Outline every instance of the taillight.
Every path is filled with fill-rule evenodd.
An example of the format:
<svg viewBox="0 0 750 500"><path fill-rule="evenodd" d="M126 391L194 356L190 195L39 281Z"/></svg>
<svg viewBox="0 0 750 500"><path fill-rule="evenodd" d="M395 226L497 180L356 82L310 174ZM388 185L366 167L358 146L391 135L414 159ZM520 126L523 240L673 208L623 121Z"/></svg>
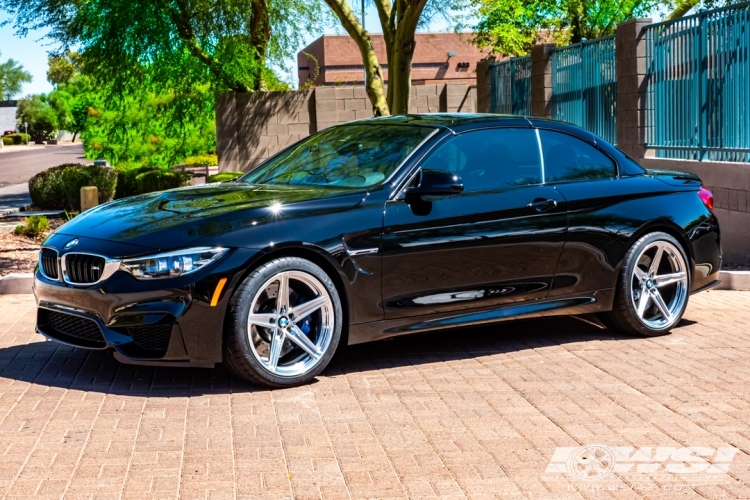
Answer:
<svg viewBox="0 0 750 500"><path fill-rule="evenodd" d="M714 206L714 201L713 194L710 189L704 186L700 186L698 193L699 197L704 204L709 210L713 210Z"/></svg>

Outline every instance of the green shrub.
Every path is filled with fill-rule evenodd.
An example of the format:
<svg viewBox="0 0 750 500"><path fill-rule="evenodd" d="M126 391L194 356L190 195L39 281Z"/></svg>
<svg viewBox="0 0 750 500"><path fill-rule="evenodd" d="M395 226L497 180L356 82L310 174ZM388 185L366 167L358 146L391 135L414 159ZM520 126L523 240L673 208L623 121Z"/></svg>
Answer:
<svg viewBox="0 0 750 500"><path fill-rule="evenodd" d="M151 166L126 169L119 171L118 184L115 197L118 199L156 191L171 189L188 185L190 179L189 175L179 172L174 172Z"/></svg>
<svg viewBox="0 0 750 500"><path fill-rule="evenodd" d="M207 178L207 183L223 182L227 182L232 181L236 179L244 174L244 172L220 172L220 173L212 175Z"/></svg>
<svg viewBox="0 0 750 500"><path fill-rule="evenodd" d="M31 141L29 135L24 133L17 133L13 134L10 134L4 137L12 139L12 144L17 145L21 145Z"/></svg>
<svg viewBox="0 0 750 500"><path fill-rule="evenodd" d="M182 163L183 165L192 167L195 166L218 166L218 156L215 154L204 154L185 158Z"/></svg>
<svg viewBox="0 0 750 500"><path fill-rule="evenodd" d="M63 209L80 211L80 189L85 186L96 186L98 190L99 204L113 200L117 183L117 172L110 168L104 167L86 166L78 164L64 164L39 173L29 181L29 191L34 205L42 209Z"/></svg>
<svg viewBox="0 0 750 500"><path fill-rule="evenodd" d="M56 209L65 208L66 197L62 187L62 173L65 169L83 166L78 164L65 164L45 170L36 175L29 180L29 191L33 204L42 209Z"/></svg>
<svg viewBox="0 0 750 500"><path fill-rule="evenodd" d="M13 145L13 139L9 137L5 136L7 137L2 137L2 139L3 145L8 146Z"/></svg>
<svg viewBox="0 0 750 500"><path fill-rule="evenodd" d="M36 238L47 232L50 228L49 220L44 216L33 215L28 218L25 226L19 225L15 227L14 232L17 235L23 235L32 238Z"/></svg>

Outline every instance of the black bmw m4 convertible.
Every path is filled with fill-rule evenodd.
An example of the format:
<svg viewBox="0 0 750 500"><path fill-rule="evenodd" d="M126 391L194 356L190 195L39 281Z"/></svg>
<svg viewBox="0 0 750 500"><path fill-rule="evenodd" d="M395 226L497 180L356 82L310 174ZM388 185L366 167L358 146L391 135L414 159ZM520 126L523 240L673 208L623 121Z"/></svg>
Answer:
<svg viewBox="0 0 750 500"><path fill-rule="evenodd" d="M648 336L665 334L681 320L690 294L716 286L722 257L718 222L712 212L713 196L694 174L646 170L607 142L575 126L542 119L491 115L418 115L370 119L331 127L294 144L235 181L170 190L113 201L83 213L54 232L42 245L34 288L38 305L37 330L48 338L82 348L113 349L120 362L172 366L210 366L223 361L238 377L277 388L308 382L325 368L339 345L360 343L401 335L532 316L596 314L610 330Z"/></svg>

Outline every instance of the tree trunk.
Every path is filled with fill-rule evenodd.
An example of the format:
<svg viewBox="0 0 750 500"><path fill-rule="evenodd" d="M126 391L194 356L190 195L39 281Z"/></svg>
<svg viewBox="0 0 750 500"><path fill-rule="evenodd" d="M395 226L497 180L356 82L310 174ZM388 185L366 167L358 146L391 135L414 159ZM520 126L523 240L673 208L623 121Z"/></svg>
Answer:
<svg viewBox="0 0 750 500"><path fill-rule="evenodd" d="M74 131L74 134L71 142L74 143L75 143L75 140L77 135L77 131Z"/></svg>
<svg viewBox="0 0 750 500"><path fill-rule="evenodd" d="M393 14L395 18L395 31L392 46L392 53L389 58L389 95L392 114L408 114L410 106L412 61L416 45L415 36L417 25L426 4L427 0L397 0Z"/></svg>
<svg viewBox="0 0 750 500"><path fill-rule="evenodd" d="M411 69L414 51L416 44L412 34L412 40L403 40L397 39L393 48L393 53L390 59L388 76L389 78L389 85L388 94L392 101L389 102L391 113L395 115L404 115L409 113L411 90Z"/></svg>
<svg viewBox="0 0 750 500"><path fill-rule="evenodd" d="M266 53L271 34L271 30L269 18L268 5L267 0L254 0L252 4L252 9L250 27L251 42L253 46L257 51L258 70L254 90L259 91L268 91L263 75L263 71L266 61Z"/></svg>
<svg viewBox="0 0 750 500"><path fill-rule="evenodd" d="M358 43L362 56L365 68L365 89L372 106L373 112L373 116L386 116L391 114L391 113L386 97L385 85L381 67L376 55L369 32L365 32L366 36L362 44Z"/></svg>
<svg viewBox="0 0 750 500"><path fill-rule="evenodd" d="M365 89L373 108L373 116L388 116L390 112L386 98L384 81L381 67L374 49L370 33L363 28L351 10L346 0L324 0L339 19L342 25L357 45L360 51L365 70L366 78Z"/></svg>

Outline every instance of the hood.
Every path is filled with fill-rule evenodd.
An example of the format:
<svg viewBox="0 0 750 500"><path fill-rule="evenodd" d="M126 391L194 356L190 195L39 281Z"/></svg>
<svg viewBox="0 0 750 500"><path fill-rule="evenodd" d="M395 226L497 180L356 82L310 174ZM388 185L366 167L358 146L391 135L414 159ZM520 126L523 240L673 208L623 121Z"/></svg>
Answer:
<svg viewBox="0 0 750 500"><path fill-rule="evenodd" d="M222 183L183 188L137 196L116 200L87 211L71 220L57 230L56 234L87 237L142 246L160 250L183 247L193 242L245 227L265 225L283 218L299 217L325 210L345 209L360 203L367 192L347 189L291 186L252 185L240 183Z"/></svg>

